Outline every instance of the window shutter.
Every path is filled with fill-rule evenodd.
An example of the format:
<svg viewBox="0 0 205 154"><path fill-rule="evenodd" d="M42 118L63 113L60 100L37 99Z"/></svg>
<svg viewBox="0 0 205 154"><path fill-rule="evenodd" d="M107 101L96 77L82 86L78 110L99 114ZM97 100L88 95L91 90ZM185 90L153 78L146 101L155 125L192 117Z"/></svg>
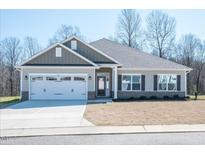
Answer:
<svg viewBox="0 0 205 154"><path fill-rule="evenodd" d="M122 82L122 75L118 75L118 90L121 90Z"/></svg>
<svg viewBox="0 0 205 154"><path fill-rule="evenodd" d="M154 86L153 84L154 88L154 91L157 91L157 75L154 75Z"/></svg>
<svg viewBox="0 0 205 154"><path fill-rule="evenodd" d="M177 75L177 91L181 91L181 75Z"/></svg>
<svg viewBox="0 0 205 154"><path fill-rule="evenodd" d="M145 89L145 75L141 75L141 90L144 91Z"/></svg>

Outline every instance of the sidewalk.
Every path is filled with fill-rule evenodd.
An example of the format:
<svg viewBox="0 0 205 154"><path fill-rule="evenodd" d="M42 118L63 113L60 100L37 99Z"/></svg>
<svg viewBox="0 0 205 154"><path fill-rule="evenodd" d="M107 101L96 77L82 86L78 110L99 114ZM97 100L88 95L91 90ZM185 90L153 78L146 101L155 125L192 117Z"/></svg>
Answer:
<svg viewBox="0 0 205 154"><path fill-rule="evenodd" d="M205 131L205 124L198 124L194 125L154 125L134 126L98 126L78 127L67 127L51 128L53 127L47 128L38 128L18 129L1 129L0 132L0 136L3 137L7 137L28 136L32 136L53 135L82 135L87 134L85 135L104 134L117 134L138 133L158 133L179 132L200 132Z"/></svg>

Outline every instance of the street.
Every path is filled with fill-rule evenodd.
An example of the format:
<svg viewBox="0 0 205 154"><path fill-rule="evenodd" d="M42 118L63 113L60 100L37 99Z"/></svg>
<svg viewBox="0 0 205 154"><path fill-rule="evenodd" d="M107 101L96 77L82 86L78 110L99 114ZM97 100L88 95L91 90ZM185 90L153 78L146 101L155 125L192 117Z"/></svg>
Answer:
<svg viewBox="0 0 205 154"><path fill-rule="evenodd" d="M205 132L191 132L187 133L166 133L134 134L126 134L104 135L77 135L49 136L45 136L27 137L23 137L1 138L0 140L0 144L5 145L10 144L14 144L25 145L23 144L32 145L81 145L85 144L90 145L120 145L153 145L175 145L194 144L196 145L201 144L205 144Z"/></svg>

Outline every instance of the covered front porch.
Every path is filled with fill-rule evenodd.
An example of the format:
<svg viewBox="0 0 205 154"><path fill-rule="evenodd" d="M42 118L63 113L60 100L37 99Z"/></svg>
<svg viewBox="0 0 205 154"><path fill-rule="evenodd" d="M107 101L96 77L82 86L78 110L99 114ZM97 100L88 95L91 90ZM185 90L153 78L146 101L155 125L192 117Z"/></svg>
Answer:
<svg viewBox="0 0 205 154"><path fill-rule="evenodd" d="M117 66L103 66L95 70L95 99L101 101L99 100L108 99L116 99L117 97Z"/></svg>

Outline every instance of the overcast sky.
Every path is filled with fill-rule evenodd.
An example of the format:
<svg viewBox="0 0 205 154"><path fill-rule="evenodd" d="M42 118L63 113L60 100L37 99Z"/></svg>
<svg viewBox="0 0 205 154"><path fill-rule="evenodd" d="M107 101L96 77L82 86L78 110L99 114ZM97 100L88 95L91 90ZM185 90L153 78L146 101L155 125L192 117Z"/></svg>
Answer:
<svg viewBox="0 0 205 154"><path fill-rule="evenodd" d="M79 27L81 32L86 38L87 40L92 41L105 37L113 36L115 33L117 20L121 10L114 9L116 10L1 10L0 15L1 15L0 30L1 39L11 36L20 37L18 38L22 39L26 36L32 36L38 39L39 43L43 46L46 46L48 43L48 39L53 36L54 32L59 28L61 24L71 25L75 25ZM177 39L182 35L188 33L193 33L205 41L205 10L163 10L171 16L175 17L177 23L176 28ZM142 28L145 28L145 19L147 15L151 10L137 10L140 14L143 21Z"/></svg>

